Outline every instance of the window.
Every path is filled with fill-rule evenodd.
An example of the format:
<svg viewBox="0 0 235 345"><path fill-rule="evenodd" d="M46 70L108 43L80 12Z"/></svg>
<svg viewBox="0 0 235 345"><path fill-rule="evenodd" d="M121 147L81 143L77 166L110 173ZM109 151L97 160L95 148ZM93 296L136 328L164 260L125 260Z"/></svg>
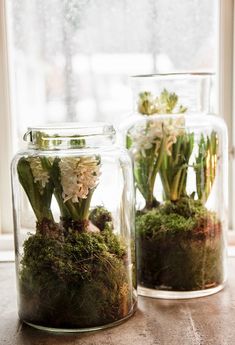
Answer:
<svg viewBox="0 0 235 345"><path fill-rule="evenodd" d="M12 155L12 148L11 125L10 107L9 86L8 80L9 75L8 70L7 38L6 25L6 19L5 12L4 1L1 1L0 4L0 163L0 231L8 232L12 232L13 225L12 224L11 193L10 184L10 163Z"/></svg>
<svg viewBox="0 0 235 345"><path fill-rule="evenodd" d="M7 164L0 165L0 192L1 232L8 232L12 230L11 217L9 210L10 199L4 199L9 195L9 164L12 154L22 146L22 136L28 125L46 122L71 121L91 121L98 120L109 121L117 125L130 113L132 105L131 93L128 83L128 75L166 72L199 71L215 72L219 76L218 52L219 0L182 0L177 2L168 0L122 0L110 2L103 0L96 1L84 0L11 0L1 2L0 54L5 54L2 64L1 81L7 91L8 64L10 69L11 117L8 108L8 93L1 93L1 131L6 137L1 137L2 142L0 154L1 162L5 156ZM231 13L232 0L220 11L222 16ZM7 13L8 59L6 55L6 12ZM225 20L224 24L229 26L229 21ZM215 102L214 108L219 108ZM230 67L225 65L220 68Z"/></svg>
<svg viewBox="0 0 235 345"><path fill-rule="evenodd" d="M21 145L21 136L28 124L38 122L107 120L118 124L131 109L131 96L127 81L127 75L174 71L216 71L217 57L217 1L211 0L202 1L196 0L175 2L163 0L154 1L150 0L122 0L111 4L104 0L96 1L82 0L78 1L64 0L41 1L29 0L16 1L10 0L9 11L11 38L11 47L13 74L12 84L14 97L15 123L18 136L14 146Z"/></svg>

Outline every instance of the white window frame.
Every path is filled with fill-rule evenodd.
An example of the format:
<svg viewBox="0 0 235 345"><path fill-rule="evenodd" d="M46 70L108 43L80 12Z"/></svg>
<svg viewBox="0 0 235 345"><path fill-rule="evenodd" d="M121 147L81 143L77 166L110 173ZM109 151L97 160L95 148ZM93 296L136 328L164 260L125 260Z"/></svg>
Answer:
<svg viewBox="0 0 235 345"><path fill-rule="evenodd" d="M10 105L10 90L9 83L10 75L8 65L9 60L8 57L7 34L6 5L6 0L0 0L0 261L14 261L13 242L13 229L12 210L11 189L10 166L12 154L12 121Z"/></svg>
<svg viewBox="0 0 235 345"><path fill-rule="evenodd" d="M6 1L0 0L0 233L12 233L13 229L12 214L11 187L10 174L10 168L12 153L12 126L10 106L10 95L9 78L8 57L7 34L6 6Z"/></svg>
<svg viewBox="0 0 235 345"><path fill-rule="evenodd" d="M235 180L234 175L235 171L234 158L235 160L234 143L234 121L233 119L235 114L234 109L234 86L235 78L233 66L235 66L234 51L234 17L235 19L234 10L234 0L220 0L219 21L219 46L218 63L219 61L218 70L218 111L219 115L223 117L226 122L228 127L229 145L229 164L228 168L229 178L228 209L229 219L229 228L234 230L235 222L235 215L233 211L235 206ZM235 238L231 231L231 237Z"/></svg>
<svg viewBox="0 0 235 345"><path fill-rule="evenodd" d="M13 153L12 140L11 140L13 133L10 94L10 77L7 40L8 41L7 33L10 33L7 29L7 11L6 6L7 0L0 0L0 250L12 250L13 236L11 192L10 181L10 161ZM234 28L235 8L234 4L235 0L219 0L219 4L218 19L219 23L218 44L218 81L217 96L218 101L217 108L218 112L225 120L228 126L230 141L229 146L231 155L233 159L230 159L229 170L229 181L230 185L229 202L230 211L235 207L235 177L233 178L235 171L235 139L233 134L235 134L235 121L232 120L235 113L235 90L232 86L235 85L235 67L233 71L235 64L235 52L233 47L235 47L235 35ZM230 229L235 223L235 213L230 212L229 223ZM229 235L230 243L235 244L235 231Z"/></svg>

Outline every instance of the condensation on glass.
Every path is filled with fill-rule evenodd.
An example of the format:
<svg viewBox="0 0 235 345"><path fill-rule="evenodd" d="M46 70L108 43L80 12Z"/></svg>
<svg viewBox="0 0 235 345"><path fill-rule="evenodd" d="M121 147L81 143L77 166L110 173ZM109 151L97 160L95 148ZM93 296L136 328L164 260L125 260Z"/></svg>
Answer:
<svg viewBox="0 0 235 345"><path fill-rule="evenodd" d="M115 131L111 125L99 123L89 125L73 124L69 125L29 128L24 138L28 143L28 149L17 154L12 163L12 172L17 280L19 318L28 324L41 329L66 332L83 331L100 329L115 325L131 316L135 310L136 303L134 219L134 193L131 161L126 150L118 147L115 143ZM23 216L26 205L28 210L27 229Z"/></svg>
<svg viewBox="0 0 235 345"><path fill-rule="evenodd" d="M208 76L202 75L172 76L149 76L134 78L134 100L135 110L133 115L122 125L123 137L126 146L132 155L137 198L136 203L137 208L136 216L137 258L138 293L145 296L164 298L189 298L209 295L223 289L226 279L226 238L227 222L228 154L226 125L220 117L207 114L209 103L205 101L208 95L208 89L202 81ZM192 85L200 87L194 89Z"/></svg>

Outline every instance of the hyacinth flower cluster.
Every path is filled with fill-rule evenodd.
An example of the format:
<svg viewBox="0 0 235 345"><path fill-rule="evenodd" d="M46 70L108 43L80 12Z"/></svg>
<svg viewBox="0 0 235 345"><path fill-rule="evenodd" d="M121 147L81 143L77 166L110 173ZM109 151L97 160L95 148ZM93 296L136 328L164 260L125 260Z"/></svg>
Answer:
<svg viewBox="0 0 235 345"><path fill-rule="evenodd" d="M51 203L53 194L57 201L61 213L61 217L70 219L83 221L88 219L90 203L92 195L99 181L100 173L100 158L96 156L62 157L57 157L53 158L44 156L38 156L24 157L19 160L17 168L20 182L26 193L29 201L35 214L36 218L39 223L46 219L53 222L54 218L51 209Z"/></svg>
<svg viewBox="0 0 235 345"><path fill-rule="evenodd" d="M138 105L138 112L145 117L146 120L133 125L128 131L126 140L126 144L133 157L134 163L134 171L136 186L141 193L145 200L147 209L151 209L159 204L154 195L154 187L157 175L159 173L163 189L163 200L177 201L182 197L187 196L186 187L188 169L191 165L194 169L196 177L196 191L190 196L193 197L197 194L198 199L205 203L210 193L215 176L217 161L218 137L214 131L208 135L201 134L200 142L197 148L195 145L194 138L195 134L187 132L185 128L185 118L184 113L188 110L183 106L178 104L178 96L174 93L169 93L165 88L158 97L154 97L150 92L144 92L139 94ZM189 162L194 149L196 152L196 158L194 162ZM166 116L169 114L174 114L174 116Z"/></svg>

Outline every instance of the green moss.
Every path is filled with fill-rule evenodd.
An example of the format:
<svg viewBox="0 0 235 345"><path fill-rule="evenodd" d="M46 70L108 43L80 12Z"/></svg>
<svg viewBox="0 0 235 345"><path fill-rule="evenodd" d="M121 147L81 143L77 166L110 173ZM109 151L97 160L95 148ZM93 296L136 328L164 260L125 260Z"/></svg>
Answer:
<svg viewBox="0 0 235 345"><path fill-rule="evenodd" d="M111 213L108 211L102 206L98 206L92 210L89 216L89 218L94 225L98 227L101 231L105 229L109 225L111 225L112 219Z"/></svg>
<svg viewBox="0 0 235 345"><path fill-rule="evenodd" d="M151 288L157 288L171 290L187 291L204 289L216 286L223 282L223 249L224 245L223 241L221 224L214 214L206 209L200 201L185 198L176 203L167 202L159 207L150 211L139 213L136 220L138 260L138 277L140 285Z"/></svg>
<svg viewBox="0 0 235 345"><path fill-rule="evenodd" d="M161 210L163 214L169 214L167 215L174 213L180 215L181 215L186 218L188 218L197 217L208 213L207 209L205 208L201 202L202 201L192 199L187 197L183 197L185 198L182 198L176 202L167 202L161 206Z"/></svg>
<svg viewBox="0 0 235 345"><path fill-rule="evenodd" d="M119 258L123 258L126 254L126 249L124 244L113 232L108 225L102 232L103 239L104 238L107 245L109 249L109 252L115 255Z"/></svg>
<svg viewBox="0 0 235 345"><path fill-rule="evenodd" d="M139 234L148 238L154 238L156 239L164 237L169 233L172 235L178 232L182 232L191 231L195 224L195 220L191 218L187 219L180 215L173 212L169 217L169 214L163 214L157 210L152 210L141 216L137 217L136 223Z"/></svg>
<svg viewBox="0 0 235 345"><path fill-rule="evenodd" d="M103 231L97 233L86 231L80 232L70 228L63 230L63 237L45 236L42 232L38 231L24 242L24 254L21 261L20 280L20 315L22 319L43 326L59 328L77 328L97 326L113 322L126 316L132 309L132 285L130 279L129 265L126 248L107 223Z"/></svg>

